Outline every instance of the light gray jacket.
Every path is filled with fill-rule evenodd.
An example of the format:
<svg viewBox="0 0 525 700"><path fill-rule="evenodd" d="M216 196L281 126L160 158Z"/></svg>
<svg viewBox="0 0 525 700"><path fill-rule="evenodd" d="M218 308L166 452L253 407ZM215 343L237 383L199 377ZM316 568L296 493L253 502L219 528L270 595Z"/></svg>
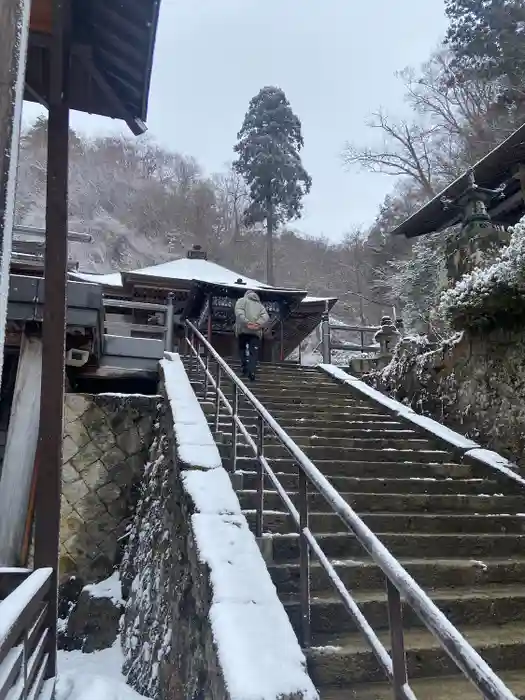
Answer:
<svg viewBox="0 0 525 700"><path fill-rule="evenodd" d="M249 291L235 303L235 332L237 336L241 334L257 335L258 337L262 337L262 329L267 326L270 320L268 312L260 300L259 296L254 291ZM256 324L261 328L257 330L248 328L249 323Z"/></svg>

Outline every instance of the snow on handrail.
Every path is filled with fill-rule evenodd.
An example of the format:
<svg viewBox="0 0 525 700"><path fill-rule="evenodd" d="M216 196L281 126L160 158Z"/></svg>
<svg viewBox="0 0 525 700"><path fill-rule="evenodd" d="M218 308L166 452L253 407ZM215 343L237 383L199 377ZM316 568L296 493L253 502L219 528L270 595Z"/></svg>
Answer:
<svg viewBox="0 0 525 700"><path fill-rule="evenodd" d="M228 377L238 388L288 451L310 482L352 532L366 551L416 613L430 632L436 637L444 649L469 681L473 683L486 700L518 700L515 696L457 629L370 529L301 449L296 444L234 372L203 335L190 321L186 320L187 326ZM324 364L323 368L333 366Z"/></svg>
<svg viewBox="0 0 525 700"><path fill-rule="evenodd" d="M409 407L389 397L336 366L327 364L320 364L319 368L336 380L348 386L364 398L379 404L393 415L408 423L412 424L427 434L451 447L455 451L460 453L463 458L471 462L479 463L496 471L501 475L511 480L520 487L525 488L525 479L516 473L517 466L494 451L484 449L477 443L430 418L419 414Z"/></svg>

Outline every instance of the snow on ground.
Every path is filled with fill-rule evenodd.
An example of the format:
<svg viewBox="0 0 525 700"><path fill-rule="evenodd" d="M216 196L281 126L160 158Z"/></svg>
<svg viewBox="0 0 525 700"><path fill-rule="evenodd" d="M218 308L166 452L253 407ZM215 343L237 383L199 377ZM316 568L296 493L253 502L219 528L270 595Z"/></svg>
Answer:
<svg viewBox="0 0 525 700"><path fill-rule="evenodd" d="M143 700L143 696L140 695L127 685L121 671L124 658L120 646L119 639L111 648L87 654L80 651L58 652L58 673L55 700Z"/></svg>
<svg viewBox="0 0 525 700"><path fill-rule="evenodd" d="M118 637L112 647L104 650L87 653L80 651L59 651L57 658L58 675L57 676L55 700L142 700L143 697L126 684L126 680L122 673L124 658ZM82 589L95 598L107 598L116 604L122 603L122 592L119 572L115 571L110 577L96 584L89 584Z"/></svg>

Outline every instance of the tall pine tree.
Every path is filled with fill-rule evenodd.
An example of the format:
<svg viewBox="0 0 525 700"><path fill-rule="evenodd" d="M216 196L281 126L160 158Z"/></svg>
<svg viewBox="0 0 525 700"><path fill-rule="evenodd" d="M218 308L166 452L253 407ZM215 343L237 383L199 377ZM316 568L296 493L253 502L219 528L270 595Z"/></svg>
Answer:
<svg viewBox="0 0 525 700"><path fill-rule="evenodd" d="M304 144L299 119L293 112L284 92L276 87L264 87L251 101L234 149L238 156L233 168L244 177L250 189L250 203L245 213L247 224L265 221L267 233L267 283L271 285L275 283L274 271L273 240L276 226L290 220L301 216L302 199L311 189L311 179L302 164L300 152Z"/></svg>
<svg viewBox="0 0 525 700"><path fill-rule="evenodd" d="M503 89L514 99L522 99L525 74L525 0L445 0L446 12L450 22L446 37L446 42L454 52L458 66L466 72L473 71L484 74L487 79L501 80Z"/></svg>

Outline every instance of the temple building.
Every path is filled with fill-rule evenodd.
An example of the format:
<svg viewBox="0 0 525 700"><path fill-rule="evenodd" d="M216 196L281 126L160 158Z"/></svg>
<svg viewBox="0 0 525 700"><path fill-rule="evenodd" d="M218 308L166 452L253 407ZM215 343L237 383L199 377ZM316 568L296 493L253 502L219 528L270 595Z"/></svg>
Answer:
<svg viewBox="0 0 525 700"><path fill-rule="evenodd" d="M188 318L205 334L223 357L235 356L234 321L234 304L249 289L256 290L269 313L272 322L263 339L261 361L283 361L319 324L325 308L331 309L337 300L333 298L312 297L304 290L272 287L221 266L207 259L207 253L195 245L185 257L142 269L104 274L93 274L71 271L70 278L100 285L103 290L105 312L105 332L112 335L157 339L162 338L165 332L164 314L140 308L140 303L166 305L170 297L174 306L174 330L175 346L179 346L184 335L183 322Z"/></svg>

